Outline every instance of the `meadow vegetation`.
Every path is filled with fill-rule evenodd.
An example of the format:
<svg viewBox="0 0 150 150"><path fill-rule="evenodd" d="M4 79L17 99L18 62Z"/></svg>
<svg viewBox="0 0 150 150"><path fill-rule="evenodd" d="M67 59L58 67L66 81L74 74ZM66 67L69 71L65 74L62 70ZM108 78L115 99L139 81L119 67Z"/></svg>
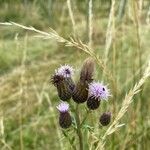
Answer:
<svg viewBox="0 0 150 150"><path fill-rule="evenodd" d="M112 96L107 103L102 103L99 110L91 113L86 121L90 126L88 128L83 129L83 134L84 140L91 141L86 143L86 149L90 149L91 143L96 145L107 132L109 127L100 128L98 120L100 113L109 110L112 112L112 124L125 101L127 104L127 111L122 113L123 115L119 120L119 124L124 124L122 127L117 127L115 132L107 136L104 141L106 150L125 150L130 149L141 150L148 150L150 145L150 107L149 103L150 97L150 80L148 78L150 74L150 65L148 66L150 59L150 0L133 0L129 1L123 0L118 1L116 0L108 1L102 0L61 0L30 0L17 0L13 1L9 0L0 0L0 34L0 129L0 150L60 150L69 150L71 147L58 124L58 113L56 106L59 102L56 90L50 82L50 78L53 74L56 68L63 64L70 64L75 68L76 72L75 80L77 81L83 61L91 55L95 61L96 67L96 72L94 76L99 81L103 80L109 86ZM48 36L43 35L32 30L27 30L10 21L18 23L27 27L33 26L34 28L49 34ZM81 105L81 118L86 111L84 105ZM73 131L69 129L69 136L71 136ZM91 1L91 7L87 4ZM71 2L71 8L67 2ZM59 38L51 34L57 34ZM60 41L61 36L64 41ZM79 143L75 140L76 144ZM147 68L147 72L144 73Z"/></svg>

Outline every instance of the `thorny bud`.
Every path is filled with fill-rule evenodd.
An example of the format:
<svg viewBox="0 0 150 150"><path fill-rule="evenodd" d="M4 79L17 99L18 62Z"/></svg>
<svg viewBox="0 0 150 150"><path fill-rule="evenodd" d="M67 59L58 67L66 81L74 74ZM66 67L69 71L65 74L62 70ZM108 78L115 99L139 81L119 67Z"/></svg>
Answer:
<svg viewBox="0 0 150 150"><path fill-rule="evenodd" d="M65 79L65 80L67 83L69 87L73 92L75 85L72 79L72 75L74 74L74 70L71 66L67 65L63 65L65 66L62 66L56 70L55 71L56 74L59 75L63 76Z"/></svg>
<svg viewBox="0 0 150 150"><path fill-rule="evenodd" d="M58 97L59 96L61 100L66 101L70 99L75 86L73 81L71 77L73 73L73 68L67 65L63 65L65 66L62 66L56 70L55 69L55 74L53 75L52 80L51 80L54 85L57 89L58 93Z"/></svg>
<svg viewBox="0 0 150 150"><path fill-rule="evenodd" d="M88 96L88 85L80 82L78 82L75 88L73 93L72 98L76 103L82 103L86 101Z"/></svg>
<svg viewBox="0 0 150 150"><path fill-rule="evenodd" d="M100 105L100 100L97 98L93 97L89 97L87 100L87 107L92 110L93 110L97 109Z"/></svg>
<svg viewBox="0 0 150 150"><path fill-rule="evenodd" d="M69 104L65 102L61 102L57 107L57 109L58 109L60 113L59 120L59 124L62 128L66 128L65 129L70 127L72 123L72 120L69 111L68 113L69 108Z"/></svg>
<svg viewBox="0 0 150 150"><path fill-rule="evenodd" d="M81 70L80 77L80 81L83 82L91 83L93 81L92 77L93 79L94 67L94 62L92 58L88 58L84 61L83 66Z"/></svg>
<svg viewBox="0 0 150 150"><path fill-rule="evenodd" d="M111 119L111 112L107 112L103 113L100 117L100 123L104 126L106 126L110 123Z"/></svg>
<svg viewBox="0 0 150 150"><path fill-rule="evenodd" d="M93 81L92 76L93 78L94 67L94 63L92 59L90 58L89 58L85 60L81 70L80 77L80 79L77 84L74 90L73 95L72 97L74 101L78 103L82 103L86 101L88 97L88 84L92 82Z"/></svg>

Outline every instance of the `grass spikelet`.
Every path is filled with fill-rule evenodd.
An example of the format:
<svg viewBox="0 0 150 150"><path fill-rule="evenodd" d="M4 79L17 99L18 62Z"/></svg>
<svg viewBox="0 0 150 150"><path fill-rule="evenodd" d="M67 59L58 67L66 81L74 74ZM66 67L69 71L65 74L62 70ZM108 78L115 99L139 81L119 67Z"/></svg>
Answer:
<svg viewBox="0 0 150 150"><path fill-rule="evenodd" d="M122 105L116 117L112 123L106 131L104 135L103 134L102 139L99 143L96 149L98 150L100 147L100 149L103 148L106 142L106 137L111 134L113 133L121 127L123 125L120 125L120 119L124 116L128 109L128 108L133 101L133 96L139 93L140 91L141 86L145 83L146 79L148 79L150 76L150 60L147 67L148 68L146 68L142 78L139 81L129 92L125 97L123 101Z"/></svg>

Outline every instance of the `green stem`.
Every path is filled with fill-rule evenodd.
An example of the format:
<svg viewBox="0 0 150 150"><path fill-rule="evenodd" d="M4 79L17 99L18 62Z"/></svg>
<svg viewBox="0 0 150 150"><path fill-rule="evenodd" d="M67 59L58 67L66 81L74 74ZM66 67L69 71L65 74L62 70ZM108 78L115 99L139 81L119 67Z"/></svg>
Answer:
<svg viewBox="0 0 150 150"><path fill-rule="evenodd" d="M79 110L79 104L77 104L76 109L76 117L77 129L77 133L79 140L79 149L82 150L83 150L83 141L81 129L80 123Z"/></svg>
<svg viewBox="0 0 150 150"><path fill-rule="evenodd" d="M67 138L73 150L76 150L76 148L73 144L73 143L70 138L66 132L62 130L63 135Z"/></svg>
<svg viewBox="0 0 150 150"><path fill-rule="evenodd" d="M81 121L80 127L82 127L82 126L85 122L91 111L89 110L88 110L86 115L82 122Z"/></svg>

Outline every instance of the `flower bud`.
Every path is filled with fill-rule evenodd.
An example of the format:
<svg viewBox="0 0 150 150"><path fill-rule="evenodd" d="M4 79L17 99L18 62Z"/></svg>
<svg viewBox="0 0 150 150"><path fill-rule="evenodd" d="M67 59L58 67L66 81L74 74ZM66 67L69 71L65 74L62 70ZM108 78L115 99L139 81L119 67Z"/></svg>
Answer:
<svg viewBox="0 0 150 150"><path fill-rule="evenodd" d="M72 98L76 103L82 103L86 101L88 97L88 84L80 82L78 82L75 88L73 93Z"/></svg>
<svg viewBox="0 0 150 150"><path fill-rule="evenodd" d="M111 113L110 112L106 112L102 114L100 118L100 123L104 126L106 126L110 123L111 119Z"/></svg>
<svg viewBox="0 0 150 150"><path fill-rule="evenodd" d="M58 95L61 100L66 101L70 99L72 95L72 91L68 84L68 83L64 77L59 75L54 75L52 78L52 82L57 89Z"/></svg>
<svg viewBox="0 0 150 150"><path fill-rule="evenodd" d="M94 63L92 59L89 58L85 60L83 66L81 70L80 77L80 79L77 84L74 90L73 95L72 97L74 101L78 103L82 103L86 101L88 97L88 84L92 82L93 78L92 80L94 69Z"/></svg>
<svg viewBox="0 0 150 150"><path fill-rule="evenodd" d="M68 113L69 108L69 104L64 102L60 103L57 107L57 109L58 109L60 113L59 120L59 124L62 128L66 128L65 129L70 127L72 123L72 120L69 111Z"/></svg>
<svg viewBox="0 0 150 150"><path fill-rule="evenodd" d="M100 100L97 98L91 96L91 98L90 96L87 100L87 107L92 110L94 110L98 108L100 104Z"/></svg>
<svg viewBox="0 0 150 150"><path fill-rule="evenodd" d="M75 90L75 85L72 79L73 78L68 77L70 78L65 78L66 81L69 87L73 94L74 88Z"/></svg>
<svg viewBox="0 0 150 150"><path fill-rule="evenodd" d="M66 101L70 99L71 97L75 86L73 81L71 77L73 73L73 68L68 65L63 65L65 66L62 66L56 70L55 69L55 74L52 78L52 82L57 89L58 95L59 96L61 100Z"/></svg>
<svg viewBox="0 0 150 150"><path fill-rule="evenodd" d="M92 76L93 78L94 68L94 63L93 59L89 58L87 58L84 62L83 66L81 70L80 79L82 82L86 82L89 83L93 81Z"/></svg>
<svg viewBox="0 0 150 150"><path fill-rule="evenodd" d="M72 123L72 120L70 114L67 112L63 113L60 113L59 120L59 124L62 128L66 128L65 129L70 127Z"/></svg>

